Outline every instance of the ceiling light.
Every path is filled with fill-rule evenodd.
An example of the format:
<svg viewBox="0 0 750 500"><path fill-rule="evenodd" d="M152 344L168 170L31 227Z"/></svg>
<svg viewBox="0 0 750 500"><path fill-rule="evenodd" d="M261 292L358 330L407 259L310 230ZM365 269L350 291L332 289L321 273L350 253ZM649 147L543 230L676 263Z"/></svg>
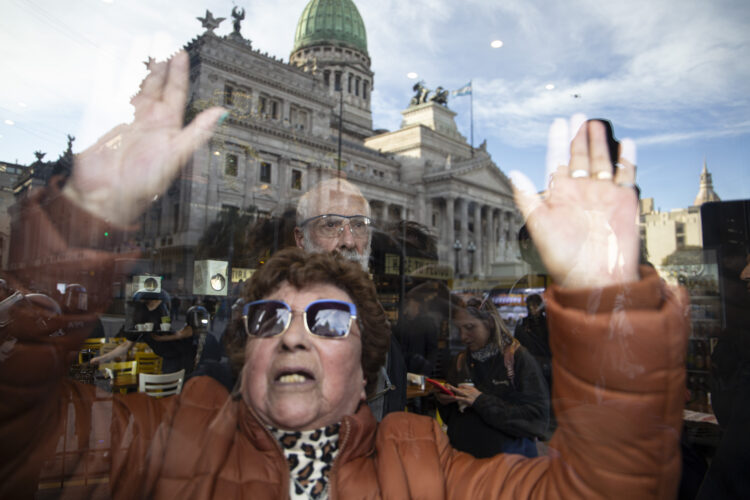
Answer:
<svg viewBox="0 0 750 500"><path fill-rule="evenodd" d="M503 46L503 42L500 40L495 40L490 43L492 48L500 48Z"/></svg>

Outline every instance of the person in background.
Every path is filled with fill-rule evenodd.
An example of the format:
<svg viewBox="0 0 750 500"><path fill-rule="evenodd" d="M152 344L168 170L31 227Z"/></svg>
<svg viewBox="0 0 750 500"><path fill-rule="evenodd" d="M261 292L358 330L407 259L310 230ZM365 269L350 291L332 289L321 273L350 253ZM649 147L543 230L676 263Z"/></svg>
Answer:
<svg viewBox="0 0 750 500"><path fill-rule="evenodd" d="M520 321L516 326L514 333L514 337L531 353L539 364L548 386L551 388L551 352L549 344L549 334L546 315L542 298L539 294L531 294L526 298L527 316Z"/></svg>
<svg viewBox="0 0 750 500"><path fill-rule="evenodd" d="M372 234L371 207L358 188L342 178L333 178L317 184L300 198L297 208L294 234L297 247L313 253L336 252L348 259L359 264L364 271L368 272L371 250ZM369 402L378 421L389 412L403 410L406 405L406 365L399 342L392 337L385 365L379 376L377 392Z"/></svg>
<svg viewBox="0 0 750 500"><path fill-rule="evenodd" d="M453 447L479 458L491 457L499 453L515 453L530 457L537 457L536 438L543 436L547 429L549 418L549 402L548 389L538 365L529 352L510 334L491 300L472 298L465 302L456 296L453 301L454 309L454 323L467 350L458 354L451 363L447 376L448 386L455 396L437 392L436 397L443 406L439 407L440 414L448 427L448 436Z"/></svg>
<svg viewBox="0 0 750 500"><path fill-rule="evenodd" d="M130 321L126 323L125 336L127 340L108 353L92 358L90 362L96 365L125 357L132 347L138 342L146 342L163 330L161 324L170 325L170 314L168 304L168 295L162 291L158 292L141 290L134 294L133 299L134 308Z"/></svg>
<svg viewBox="0 0 750 500"><path fill-rule="evenodd" d="M409 291L406 295L399 320L394 333L398 339L403 350L408 372L432 377L437 358L439 326L436 320L425 310L434 292L430 286L418 286Z"/></svg>

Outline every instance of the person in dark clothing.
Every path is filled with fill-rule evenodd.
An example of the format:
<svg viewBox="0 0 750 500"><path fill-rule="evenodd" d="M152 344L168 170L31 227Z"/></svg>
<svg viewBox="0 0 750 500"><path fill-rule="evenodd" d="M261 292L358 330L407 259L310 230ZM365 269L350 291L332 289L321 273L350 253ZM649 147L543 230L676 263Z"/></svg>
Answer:
<svg viewBox="0 0 750 500"><path fill-rule="evenodd" d="M424 313L421 306L424 302L421 298L410 293L406 298L402 314L396 328L396 335L401 344L408 372L431 376L435 365L437 355L439 327L436 320L430 315Z"/></svg>
<svg viewBox="0 0 750 500"><path fill-rule="evenodd" d="M549 344L549 334L546 317L544 310L542 297L538 294L531 294L526 299L528 315L519 322L515 329L514 336L534 357L538 362L547 383L551 388L551 352Z"/></svg>
<svg viewBox="0 0 750 500"><path fill-rule="evenodd" d="M125 336L127 340L108 353L92 358L91 364L98 364L108 362L126 355L137 342L148 342L154 337L154 333L163 331L161 325L170 323L170 314L168 306L168 297L165 292L145 291L138 291L133 297L134 309L130 320L126 323Z"/></svg>
<svg viewBox="0 0 750 500"><path fill-rule="evenodd" d="M490 300L471 299L465 304L456 297L454 322L460 331L461 339L468 349L454 358L448 371L448 387L456 395L436 394L438 400L443 406L438 409L448 428L448 436L453 446L478 458L489 457L502 452L522 454L528 457L537 456L535 438L546 433L549 416L549 399L547 387L538 364L525 348L511 336Z"/></svg>
<svg viewBox="0 0 750 500"><path fill-rule="evenodd" d="M162 369L163 373L170 373L184 369L187 377L203 362L219 362L223 355L223 351L217 339L207 330L209 323L209 313L203 306L193 306L186 311L186 325L180 330L172 334L154 336L144 339L156 354L164 359Z"/></svg>

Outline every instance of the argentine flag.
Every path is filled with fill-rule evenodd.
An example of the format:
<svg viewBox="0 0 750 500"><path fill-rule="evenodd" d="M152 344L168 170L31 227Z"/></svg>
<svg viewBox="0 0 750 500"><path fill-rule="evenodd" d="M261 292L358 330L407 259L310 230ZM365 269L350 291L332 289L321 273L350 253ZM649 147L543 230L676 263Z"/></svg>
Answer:
<svg viewBox="0 0 750 500"><path fill-rule="evenodd" d="M472 93L472 82L470 81L469 83L458 89L451 92L452 96L459 97L457 96L462 96L471 95Z"/></svg>

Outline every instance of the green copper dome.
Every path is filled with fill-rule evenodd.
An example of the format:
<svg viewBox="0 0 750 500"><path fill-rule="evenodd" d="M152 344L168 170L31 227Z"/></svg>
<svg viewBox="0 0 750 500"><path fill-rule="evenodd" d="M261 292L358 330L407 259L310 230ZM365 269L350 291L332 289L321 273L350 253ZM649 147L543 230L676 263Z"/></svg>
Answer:
<svg viewBox="0 0 750 500"><path fill-rule="evenodd" d="M298 22L295 36L294 51L309 46L325 44L342 45L358 50L367 55L367 44L365 27L362 18L352 0L310 0L303 12Z"/></svg>

